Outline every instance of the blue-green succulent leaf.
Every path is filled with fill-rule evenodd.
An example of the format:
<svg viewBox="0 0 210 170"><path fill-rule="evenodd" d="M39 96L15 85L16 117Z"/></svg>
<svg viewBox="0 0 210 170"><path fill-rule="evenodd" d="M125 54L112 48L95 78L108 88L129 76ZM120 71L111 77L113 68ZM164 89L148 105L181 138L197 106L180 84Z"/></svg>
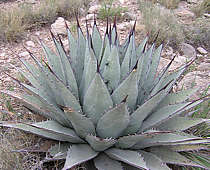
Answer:
<svg viewBox="0 0 210 170"><path fill-rule="evenodd" d="M126 53L127 56L127 52L129 54L130 52L130 72L132 70L135 65L137 61L137 57L136 46L135 38L135 34L133 32L133 36L132 34L130 41L132 42L130 42L131 46L131 50L129 46Z"/></svg>
<svg viewBox="0 0 210 170"><path fill-rule="evenodd" d="M154 82L157 72L158 67L160 60L162 48L162 45L161 45L156 49L155 49L152 55L152 60L150 64L150 67L147 79L146 78L145 86L144 84L145 89L151 90L151 89L153 86Z"/></svg>
<svg viewBox="0 0 210 170"><path fill-rule="evenodd" d="M183 156L180 154L169 149L167 149L163 147L154 147L156 148L151 148L151 149L150 153L151 152L161 159L162 161L166 163L179 165L183 166L187 165L185 166L193 166L201 168L205 168L204 167L188 159L184 156Z"/></svg>
<svg viewBox="0 0 210 170"><path fill-rule="evenodd" d="M128 149L130 148L142 140L146 138L149 138L151 136L150 133L143 133L141 134L137 134L125 136L123 136L118 139L116 144L115 145L117 148Z"/></svg>
<svg viewBox="0 0 210 170"><path fill-rule="evenodd" d="M139 45L137 49L137 54L139 58L142 54L145 46L148 40L148 37L146 37Z"/></svg>
<svg viewBox="0 0 210 170"><path fill-rule="evenodd" d="M90 48L90 52L89 55L90 53L89 57L90 56L86 64L83 74L79 90L80 92L80 99L83 104L83 100L86 93L93 79L94 78L97 71L97 64L98 64L96 59L94 55L91 50Z"/></svg>
<svg viewBox="0 0 210 170"><path fill-rule="evenodd" d="M29 91L32 95L33 96L26 96L26 98L24 98L25 96L25 94L21 94L10 91L0 91L3 93L13 97L19 100L25 104L27 108L27 106L29 106L28 108L32 110L35 109L34 111L38 111L38 113L42 114L48 118L48 116L52 119L57 121L61 124L68 127L71 127L71 123L67 120L63 113L61 109L54 104L46 94L41 91L34 88L30 86L25 84L21 84L21 86L22 86ZM33 102L32 100L33 98Z"/></svg>
<svg viewBox="0 0 210 170"><path fill-rule="evenodd" d="M194 88L190 89L183 90L175 93L169 93L160 103L157 108L157 109L160 108L161 108L168 105L176 104L186 101L191 95L195 93L198 89Z"/></svg>
<svg viewBox="0 0 210 170"><path fill-rule="evenodd" d="M191 102L183 103L173 105L169 105L162 108L153 113L151 113L149 117L144 121L142 125L141 130L144 130L149 129L162 123L166 121L172 117L173 117L182 113L187 110L188 110L205 101L205 98Z"/></svg>
<svg viewBox="0 0 210 170"><path fill-rule="evenodd" d="M171 170L160 158L153 154L149 152L146 152L142 150L137 151L142 155L146 163L146 166L151 170Z"/></svg>
<svg viewBox="0 0 210 170"><path fill-rule="evenodd" d="M95 151L103 151L109 148L115 144L116 142L116 140L114 139L108 138L104 139L91 135L87 135L85 139L86 139L86 140Z"/></svg>
<svg viewBox="0 0 210 170"><path fill-rule="evenodd" d="M96 157L98 154L98 152L94 151L89 145L85 144L74 144L76 145L72 145L69 149L67 153L67 155L64 167L62 170L66 170L70 169L75 166L92 159Z"/></svg>
<svg viewBox="0 0 210 170"><path fill-rule="evenodd" d="M108 111L99 119L96 130L98 135L103 138L116 138L120 136L126 127L127 127L130 120L129 118L129 114L126 103L123 102L112 109Z"/></svg>
<svg viewBox="0 0 210 170"><path fill-rule="evenodd" d="M76 60L77 54L77 41L72 34L69 29L68 27L67 29L68 40L69 48L69 53L70 61L75 60ZM74 70L74 67L73 68Z"/></svg>
<svg viewBox="0 0 210 170"><path fill-rule="evenodd" d="M92 123L90 119L89 119L83 115L75 111L70 108L64 108L64 112L65 114L71 122L73 127L76 132L80 137L84 138L89 134L95 135L96 131L95 133L95 128L93 123Z"/></svg>
<svg viewBox="0 0 210 170"><path fill-rule="evenodd" d="M127 76L130 71L131 63L130 64L131 60L132 46L131 38L130 37L128 47L123 60L121 66L121 77L120 79L121 81Z"/></svg>
<svg viewBox="0 0 210 170"><path fill-rule="evenodd" d="M138 80L140 85L143 86L147 78L147 76L150 74L148 74L151 67L152 56L153 54L154 45L152 45L148 51L143 54L139 60L143 60L141 61L142 63L141 67L138 67L138 77L139 75Z"/></svg>
<svg viewBox="0 0 210 170"><path fill-rule="evenodd" d="M95 158L94 161L95 167L99 170L121 170L124 168L121 165L121 163L108 157L106 154L102 153L100 153L100 155Z"/></svg>
<svg viewBox="0 0 210 170"><path fill-rule="evenodd" d="M66 53L60 43L59 44L55 38L54 41L54 42L56 46L57 52L59 55L60 63L58 60L57 62L62 66L61 70L62 69L64 77L64 81L63 82L66 86L74 95L77 99L79 99L78 92L78 88L77 84L72 68L69 60L67 55L66 54ZM49 56L49 58L55 57L53 56Z"/></svg>
<svg viewBox="0 0 210 170"><path fill-rule="evenodd" d="M146 167L146 161L145 163L144 159L141 154L135 151L127 150L123 150L115 148L110 148L112 149L109 149L105 151L104 152L111 158L116 160L121 161L132 166L139 168L148 169L147 165Z"/></svg>
<svg viewBox="0 0 210 170"><path fill-rule="evenodd" d="M102 39L99 31L96 24L94 24L93 29L92 35L93 47L97 60L100 61L100 56L101 58L100 54L102 47Z"/></svg>
<svg viewBox="0 0 210 170"><path fill-rule="evenodd" d="M108 58L110 57L111 53L111 47L109 41L108 35L105 36L104 44L103 44L105 49L104 50L103 55L101 59L100 66L100 70L102 74L106 65L107 62L108 64Z"/></svg>
<svg viewBox="0 0 210 170"><path fill-rule="evenodd" d="M204 122L209 122L210 124L210 121L208 119L194 118L186 117L176 116L172 118L171 118L157 126L157 129L164 130L179 131L183 131L195 126Z"/></svg>
<svg viewBox="0 0 210 170"><path fill-rule="evenodd" d="M166 95L168 91L167 89L163 89L163 90L159 92L159 93L152 97L142 105L137 108L131 115L131 119L129 125L125 131L124 133L125 135L129 134L133 134L139 131L143 121L158 105L160 102Z"/></svg>
<svg viewBox="0 0 210 170"><path fill-rule="evenodd" d="M176 71L170 74L167 73L167 70L165 73L160 79L151 92L151 95L154 95L156 93L163 87L167 84L172 81L176 82L177 80L183 73L186 69L186 65L185 67L182 67Z"/></svg>
<svg viewBox="0 0 210 170"><path fill-rule="evenodd" d="M49 86L48 82L46 80L47 78L42 69L42 67L41 69L39 65L38 67L32 65L23 59L21 59L21 61L30 73L34 78L36 81L36 85L39 85L37 86L33 86L39 89L40 91L46 95L47 95L48 99L52 101L53 99L53 94L52 90Z"/></svg>
<svg viewBox="0 0 210 170"><path fill-rule="evenodd" d="M114 45L111 49L111 51L110 55L107 59L104 70L102 74L102 76L104 79L104 81L107 85L109 91L111 92L115 89L116 89L119 83L120 79L120 66L118 53L117 46Z"/></svg>
<svg viewBox="0 0 210 170"><path fill-rule="evenodd" d="M137 76L137 72L135 68L129 75L114 91L112 95L112 98L114 102L114 104L118 104L127 96L127 101L126 101L130 110L131 109L132 112L135 109L136 105L137 97L138 93Z"/></svg>
<svg viewBox="0 0 210 170"><path fill-rule="evenodd" d="M57 55L47 46L43 43L41 43L43 49L45 53L45 55L49 64L50 67L53 71L59 78L61 80L64 82L65 82L64 71L63 73L62 65L59 55Z"/></svg>
<svg viewBox="0 0 210 170"><path fill-rule="evenodd" d="M178 144L178 143L196 140L202 139L201 137L197 137L192 135L190 135L183 133L178 134L180 133L165 132L157 131L157 133L154 133L150 138L146 138L142 140L131 148L136 149L142 149L148 147L161 145Z"/></svg>
<svg viewBox="0 0 210 170"><path fill-rule="evenodd" d="M78 87L80 86L83 73L84 67L85 52L86 40L84 36L80 27L77 27L78 38L76 42L72 42L72 47L75 47L75 43L77 43L76 50L76 54L75 56L75 52L74 50L72 56L70 56L71 58L71 64L74 71L75 77L77 81Z"/></svg>
<svg viewBox="0 0 210 170"><path fill-rule="evenodd" d="M156 125L161 124L159 123L163 122L171 117L172 117L178 114L178 113L182 113L182 109L183 111L190 103L188 102L186 103L182 103L173 105L169 105L161 108L160 109L153 112L149 115L150 116L146 118L143 122L140 130L143 131L149 129L150 129Z"/></svg>
<svg viewBox="0 0 210 170"><path fill-rule="evenodd" d="M9 127L18 129L38 135L43 137L59 141L64 141L72 143L84 143L84 141L76 135L74 131L72 129L66 128L61 125L55 121L48 121L30 124L23 123L9 122L5 122L1 121L0 124L0 126L7 127Z"/></svg>
<svg viewBox="0 0 210 170"><path fill-rule="evenodd" d="M83 109L83 110L89 119L90 118L93 123L96 124L97 124L98 120L102 117L105 112L113 107L113 104L112 99L106 86L101 77L99 73L96 73L96 74L88 89L84 98Z"/></svg>

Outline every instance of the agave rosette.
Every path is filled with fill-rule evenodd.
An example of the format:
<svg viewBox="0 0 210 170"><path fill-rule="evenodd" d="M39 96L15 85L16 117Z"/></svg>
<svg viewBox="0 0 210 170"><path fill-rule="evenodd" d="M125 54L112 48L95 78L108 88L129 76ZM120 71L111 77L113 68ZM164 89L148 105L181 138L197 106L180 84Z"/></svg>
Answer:
<svg viewBox="0 0 210 170"><path fill-rule="evenodd" d="M87 28L86 38L83 34L79 24L77 28L78 36L76 39L67 28L70 52L66 52L60 39L57 39L52 33L52 38L56 47L57 53L54 52L43 43L41 44L46 55L47 62L40 62L31 52L30 54L35 62L35 66L22 59L21 60L28 71L18 70L29 80L30 85L19 82L21 86L28 90L30 94L20 94L8 91L1 92L14 97L19 100L29 109L47 118L47 121L32 123L24 123L0 122L0 126L17 128L53 140L60 141L59 145L52 146L49 152L54 159L66 159L65 164L63 169L69 169L84 162L93 161L96 168L100 170L122 170L124 166L128 168L133 167L143 169L152 169L165 170L170 169L166 164L174 164L190 166L203 167L203 166L188 159L179 153L181 151L197 150L202 149L204 143L208 143L210 140L188 134L184 132L187 129L208 120L201 119L195 119L184 117L181 113L192 108L205 100L204 98L194 101L188 101L189 96L195 92L192 88L176 93L170 93L172 88L190 63L188 63L175 71L169 74L169 68L173 61L173 59L159 74L157 70L159 64L162 45L157 48L153 45L147 46L147 37L138 47L135 42L135 27L131 30L129 35L123 44L120 44L117 33L116 22L114 22L113 27L107 25L106 33L102 40L95 20L91 36Z"/></svg>

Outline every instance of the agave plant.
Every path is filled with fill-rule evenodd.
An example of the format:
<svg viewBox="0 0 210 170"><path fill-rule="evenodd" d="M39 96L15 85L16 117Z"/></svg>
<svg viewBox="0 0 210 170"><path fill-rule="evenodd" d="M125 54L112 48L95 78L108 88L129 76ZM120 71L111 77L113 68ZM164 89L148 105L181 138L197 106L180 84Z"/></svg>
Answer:
<svg viewBox="0 0 210 170"><path fill-rule="evenodd" d="M40 41L46 56L47 61L40 62L31 52L30 54L36 65L34 65L22 59L20 59L28 71L18 70L25 77L29 80L30 84L18 83L27 90L28 93L20 94L8 91L0 91L3 93L10 95L21 101L27 108L47 118L48 120L36 123L6 122L0 122L0 126L17 128L47 138L60 142L56 145L52 146L49 150L49 154L55 159L65 159L64 170L69 169L84 162L90 163L99 170L118 170L136 168L140 169L163 170L171 169L166 165L173 164L199 167L203 166L188 159L178 152L203 149L205 143L210 142L207 138L205 139L185 133L185 130L200 123L207 121L203 119L194 119L185 117L182 113L203 102L205 98L193 101L188 101L189 96L195 92L192 88L175 93L171 93L173 86L183 73L192 61L171 73L168 71L173 59L162 71L158 72L157 69L159 64L162 45L157 48L153 45L147 45L147 37L138 47L135 42L135 25L131 30L127 38L124 43L120 44L115 21L112 27L107 23L107 28L103 39L102 39L95 20L91 35L87 29L87 34L84 36L78 22L77 32L79 37L75 38L67 27L70 52L66 53L61 40L52 34L52 38L54 42L57 52L54 52Z"/></svg>

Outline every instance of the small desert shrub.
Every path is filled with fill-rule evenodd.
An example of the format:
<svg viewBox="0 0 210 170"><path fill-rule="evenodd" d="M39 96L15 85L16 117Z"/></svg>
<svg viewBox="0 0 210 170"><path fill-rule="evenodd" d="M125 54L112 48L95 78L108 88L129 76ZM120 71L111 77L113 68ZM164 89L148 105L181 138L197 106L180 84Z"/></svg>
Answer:
<svg viewBox="0 0 210 170"><path fill-rule="evenodd" d="M31 4L23 3L20 7L23 12L25 16L23 19L24 24L27 25L28 28L36 26L40 26L47 23L51 23L55 20L57 15L57 11L55 3L55 1L49 0L45 0L47 1L42 1L40 5L38 7Z"/></svg>
<svg viewBox="0 0 210 170"><path fill-rule="evenodd" d="M37 7L26 3L21 6L25 14L25 22L30 24L30 25L34 23L37 25L41 24L52 23L58 16L62 16L66 18L69 18L75 16L76 13L78 13L79 8L86 7L90 1L91 0L84 0L86 1L78 0L44 0L46 1L41 1L41 4Z"/></svg>
<svg viewBox="0 0 210 170"><path fill-rule="evenodd" d="M23 34L25 30L25 26L22 23L24 16L20 9L16 8L11 8L13 9L5 10L0 10L0 40L5 40L9 41L13 40L17 38L20 38Z"/></svg>
<svg viewBox="0 0 210 170"><path fill-rule="evenodd" d="M204 13L209 13L210 15L210 0L203 0L202 3L198 4L196 7L192 8L192 10L195 14L197 17L201 17Z"/></svg>
<svg viewBox="0 0 210 170"><path fill-rule="evenodd" d="M180 0L158 0L159 3L169 9L172 9L177 8L178 4L179 4Z"/></svg>
<svg viewBox="0 0 210 170"><path fill-rule="evenodd" d="M35 138L30 135L32 137L30 137L24 133L23 132L11 129L9 129L6 131L1 130L0 143L0 169L10 170L14 169L16 170L20 170L25 169L25 170L29 169L33 169L33 165L34 166L39 163L39 159L38 155L22 152L15 152L18 150L31 146L32 142L32 140Z"/></svg>
<svg viewBox="0 0 210 170"><path fill-rule="evenodd" d="M122 13L127 11L127 8L119 7L114 7L113 5L113 1L115 0L107 0L103 2L102 6L99 10L99 12L97 18L101 19L102 20L106 20L107 18L112 19L115 17L118 17L116 18L121 19L122 17Z"/></svg>
<svg viewBox="0 0 210 170"><path fill-rule="evenodd" d="M197 18L190 27L186 27L184 30L185 35L186 39L187 42L194 45L195 46L201 46L205 47L209 52L210 48L210 19L208 18Z"/></svg>
<svg viewBox="0 0 210 170"><path fill-rule="evenodd" d="M161 42L168 43L174 47L177 47L180 43L184 41L183 31L182 26L178 23L177 19L174 14L170 10L160 6L156 4L156 5L150 2L142 0L139 0L139 5L143 16L142 21L145 26L145 28L150 37L149 41L152 42L159 31L159 35L157 39L157 45L161 44Z"/></svg>
<svg viewBox="0 0 210 170"><path fill-rule="evenodd" d="M44 0L46 1L41 1L40 4L30 4L26 2L21 4L17 7L5 10L0 10L0 41L6 41L8 42L18 40L18 39L23 37L23 33L28 29L41 26L44 25L53 23L58 16L62 16L68 18L75 16L75 13L78 13L79 9L82 8L87 8L90 1L91 0Z"/></svg>

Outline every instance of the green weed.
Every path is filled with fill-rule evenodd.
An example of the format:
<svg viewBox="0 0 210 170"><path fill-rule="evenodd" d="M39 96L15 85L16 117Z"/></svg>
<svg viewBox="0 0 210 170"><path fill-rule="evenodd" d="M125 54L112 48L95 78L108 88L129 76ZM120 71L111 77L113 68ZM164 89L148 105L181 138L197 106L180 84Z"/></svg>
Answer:
<svg viewBox="0 0 210 170"><path fill-rule="evenodd" d="M109 0L104 2L103 3L103 4L101 8L99 10L99 14L98 12L97 18L101 19L102 20L107 20L107 18L112 19L113 21L114 17L117 17L119 19L123 18L122 17L122 13L127 11L127 8L121 7L113 7L113 1L115 0Z"/></svg>

